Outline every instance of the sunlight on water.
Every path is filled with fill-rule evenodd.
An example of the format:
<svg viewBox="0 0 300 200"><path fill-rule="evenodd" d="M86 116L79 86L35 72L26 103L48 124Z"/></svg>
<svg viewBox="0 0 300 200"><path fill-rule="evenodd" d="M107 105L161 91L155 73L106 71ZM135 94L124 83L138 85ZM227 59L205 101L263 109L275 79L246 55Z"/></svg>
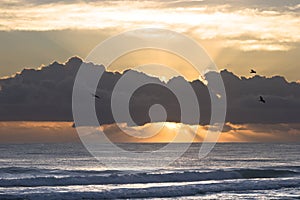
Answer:
<svg viewBox="0 0 300 200"><path fill-rule="evenodd" d="M78 143L68 144L40 144L0 145L1 154L0 163L0 199L11 198L41 199L46 195L51 193L52 199L85 198L89 199L118 198L127 198L131 197L140 198L161 198L172 197L172 199L216 199L223 198L227 199L240 198L264 198L269 199L296 198L300 196L300 160L299 156L300 144L217 144L214 150L204 159L198 160L197 154L200 147L199 144L193 144L189 150L180 158L169 166L163 169L155 167L147 170L143 169L143 160L148 158L141 158L141 168L112 170L100 163L94 158ZM164 144L123 144L123 147L127 145L131 148L140 150L159 147ZM174 128L174 124L167 125Z"/></svg>

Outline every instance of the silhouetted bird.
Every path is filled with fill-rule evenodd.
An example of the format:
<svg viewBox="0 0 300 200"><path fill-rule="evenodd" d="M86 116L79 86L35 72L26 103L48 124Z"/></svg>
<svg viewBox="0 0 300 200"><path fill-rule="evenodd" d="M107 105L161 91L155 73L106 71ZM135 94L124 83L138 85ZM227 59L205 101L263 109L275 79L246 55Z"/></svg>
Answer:
<svg viewBox="0 0 300 200"><path fill-rule="evenodd" d="M260 98L259 102L266 103L266 102L262 96L260 96Z"/></svg>
<svg viewBox="0 0 300 200"><path fill-rule="evenodd" d="M101 98L97 95L95 94L91 94L94 95L92 96L99 99Z"/></svg>
<svg viewBox="0 0 300 200"><path fill-rule="evenodd" d="M251 69L250 73L256 74L256 71L252 69Z"/></svg>

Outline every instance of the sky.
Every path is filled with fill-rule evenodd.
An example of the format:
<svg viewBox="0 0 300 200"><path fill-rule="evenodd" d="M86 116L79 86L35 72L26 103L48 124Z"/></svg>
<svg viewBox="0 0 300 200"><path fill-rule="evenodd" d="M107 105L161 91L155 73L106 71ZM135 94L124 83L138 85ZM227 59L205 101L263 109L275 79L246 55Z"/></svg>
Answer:
<svg viewBox="0 0 300 200"><path fill-rule="evenodd" d="M85 58L92 49L102 41L115 34L137 28L153 27L170 29L187 35L198 41L207 51L220 69L226 68L239 75L248 76L249 67L253 67L262 74L269 76L276 75L282 75L291 81L298 81L299 68L297 61L300 50L300 20L299 16L300 5L298 0L250 0L234 1L230 0L224 1L219 0L181 1L176 0L158 1L134 1L104 0L100 1L94 0L90 1L66 0L61 1L49 0L44 1L30 0L1 0L0 5L0 77L9 76L26 67L35 68L48 64L55 60L62 62L75 55Z"/></svg>
<svg viewBox="0 0 300 200"><path fill-rule="evenodd" d="M103 71L103 76L95 92L99 98L95 99L96 112L100 126L89 121L76 121L77 128L91 127L91 137L97 135L97 131L102 130L113 142L169 142L174 140L178 142L201 142L209 132L209 127L212 133L216 133L215 125L209 125L211 114L210 95L218 95L214 93L209 94L205 83L198 80L189 82L181 77L174 77L167 81L136 71L128 71L124 74L105 71L104 66L85 64L79 57L74 57L63 63L56 62L39 69L26 69L13 77L0 80L0 143L49 142L78 142L79 140L76 129L72 127L73 122L72 109L72 92L75 77L80 66L92 69L98 68ZM224 127L219 138L218 142L300 142L300 84L288 81L282 76L268 77L257 75L247 78L238 76L226 69L219 72L208 72L204 77L206 81L210 77L220 74L226 90L227 110ZM130 94L128 85L141 81L156 83L138 89L131 96L129 104L131 118L136 124L132 124L126 113L117 120L111 111L112 92L118 95ZM188 82L191 85L199 102L189 112L190 116L199 106L200 114L199 123L194 121L194 118L181 118L181 105L178 104L175 95L166 88L176 88L177 97L184 98L192 105L185 86ZM161 120L164 114L151 112L152 105L158 104L164 107L167 115L163 120L168 122L164 124ZM88 99L93 99L92 92L86 84L84 90ZM130 77L120 84L125 88L115 89L115 85L119 84L123 77ZM118 107L117 112L122 113L119 109L126 107L125 103L120 103ZM260 95L264 95L265 104L258 101ZM85 119L85 111L79 114ZM86 104L80 101L80 105ZM185 119L184 123L178 123Z"/></svg>
<svg viewBox="0 0 300 200"><path fill-rule="evenodd" d="M240 81L241 85L245 83L258 83L262 80L270 84L270 90L274 80L279 86L265 93L268 99L275 99L264 110L267 114L261 113L257 120L253 120L253 113L245 118L245 106L253 105L245 94L236 100L243 119L240 123L234 118L226 122L226 130L221 134L220 141L229 142L299 141L300 130L297 112L299 99L298 90L291 82L300 82L299 56L300 52L300 0L243 0L239 1L229 0L206 0L192 1L170 0L163 1L153 0L146 1L96 0L64 0L60 1L50 0L41 1L35 0L1 0L0 8L0 77L7 78L19 73L23 77L31 72L20 72L26 68L40 69L55 61L67 64L70 57L77 56L85 59L94 47L108 38L122 32L138 28L165 28L182 33L194 39L204 48L220 70L226 69L235 76L228 79L234 82L236 76ZM46 109L50 120L46 122L27 122L37 121L33 114L22 118L22 114L17 114L11 110L20 106L29 113L31 97L40 96L35 101L44 102L66 102L59 92L54 92L52 97L46 99L42 97L44 87L53 86L52 76L40 85L19 84L17 79L13 79L17 84L0 88L0 109L4 110L1 117L0 136L2 142L10 142L77 141L78 138L64 115L52 118L53 114L50 107L40 107L35 110ZM167 55L161 52L144 51L132 53L115 61L112 68L127 67L135 67L149 60L155 60L178 69L185 69L189 64L171 55ZM149 139L142 142L169 141L178 125L171 123L160 137ZM263 77L252 79L249 73L252 67ZM189 81L199 78L191 71L185 71ZM54 82L57 87L69 84L70 79ZM130 137L120 137L116 132L114 140L132 141ZM19 102L20 94L28 95L27 103ZM248 95L256 101L257 92L254 88ZM138 132L144 129L149 130L149 125L145 124L141 127L137 127ZM195 140L200 141L203 137L201 130ZM115 124L105 126L108 131L113 129ZM136 132L136 128L126 127L129 132ZM182 124L187 132L191 127ZM38 132L44 133L46 137L41 137ZM272 112L278 113L268 119ZM248 82L240 76L250 78ZM199 130L207 129L204 124ZM272 79L276 75L284 77ZM292 91L296 93L289 93L283 91ZM24 139L23 135L31 135Z"/></svg>
<svg viewBox="0 0 300 200"><path fill-rule="evenodd" d="M72 122L0 122L0 144L11 143L37 143L80 142L80 139L76 131L72 126ZM162 130L158 132L152 137L143 139L142 137L138 139L130 136L130 135L141 134L149 134L149 128L156 128L160 124L148 124L138 127L128 127L124 124L119 124L118 127L120 126L126 130L127 134L116 130L117 125L114 124L102 127L101 128L106 130L106 134L112 142L123 142L127 143L134 142L141 142L145 143L150 142L167 142L174 141L174 137L180 134L178 138L177 142L188 142L192 141L197 142L201 142L206 135L207 126L200 126L195 137L193 130L196 127L191 127L186 125L173 123L167 123ZM299 124L276 124L278 125L271 124L265 125L267 124L251 124L235 125L228 123L225 130L219 135L218 142L275 142L279 143L284 142L300 142ZM182 128L180 133L177 132L178 127Z"/></svg>

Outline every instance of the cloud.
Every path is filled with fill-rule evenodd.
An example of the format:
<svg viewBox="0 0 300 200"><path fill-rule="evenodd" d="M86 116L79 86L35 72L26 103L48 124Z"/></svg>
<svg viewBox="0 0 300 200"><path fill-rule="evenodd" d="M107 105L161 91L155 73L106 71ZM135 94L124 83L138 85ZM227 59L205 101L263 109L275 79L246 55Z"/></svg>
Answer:
<svg viewBox="0 0 300 200"><path fill-rule="evenodd" d="M130 143L131 142L141 142L145 143L150 142L160 142L164 143L175 142L201 142L203 139L201 135L197 131L197 127L178 123L150 123L140 126L135 126L133 127L123 123L121 124L116 124L104 125L100 127L101 129L111 141L116 142ZM170 124L174 126L173 128Z"/></svg>
<svg viewBox="0 0 300 200"><path fill-rule="evenodd" d="M82 63L81 59L74 57L64 64L55 62L39 70L25 69L21 72L13 77L0 80L1 89L0 94L0 121L73 121L72 110L72 91L74 79L78 69ZM300 123L300 84L293 82L288 82L282 77L276 76L270 78L259 76L255 76L250 78L238 77L229 71L225 70L220 73L224 82L227 95L227 112L226 121L235 124L251 124ZM165 108L167 116L166 120L172 122L181 122L181 112L179 103L173 93L168 90L167 86L176 88L182 96L187 96L185 84L191 85L196 95L200 109L201 117L198 122L203 125L207 125L210 121L211 113L210 97L206 85L198 80L188 82L181 77L176 77L165 83L156 78L148 76L140 72L128 70L124 74L109 72L105 72L101 79L97 91L97 95L101 97L95 104L100 124L127 123L131 126L130 122L125 114L115 121L111 109L111 95L115 85L125 74L128 78L127 84L132 84L141 81L150 81L161 85L149 84L142 87L135 91L131 97L129 106L131 116L136 124L141 125L148 123L152 120L154 122L159 122L162 116L158 115L156 118L150 119L149 110L153 104L160 104ZM264 96L267 103L263 104L257 101L260 95ZM102 66L96 66L92 64L85 64L84 67L100 67L102 71L106 69ZM119 94L127 94L128 90L126 88L116 92ZM217 75L217 72L209 72L204 76L208 77ZM190 119L186 117L184 123L196 124Z"/></svg>
<svg viewBox="0 0 300 200"><path fill-rule="evenodd" d="M297 0L289 0L288 3L279 0L265 1L254 0L252 1L214 1L166 1L162 2L156 1L78 1L67 0L58 2L53 0L45 1L31 1L21 0L14 3L4 2L0 9L0 18L1 30L33 30L37 31L54 30L79 29L116 29L122 31L135 28L154 27L166 28L196 36L197 39L225 39L224 45L236 47L245 51L263 50L280 51L286 51L294 47L294 43L300 43L299 16L299 5ZM247 41L239 40L231 40L232 37L238 37L246 33L248 33L267 42L263 43L256 40ZM239 45L242 41L243 45Z"/></svg>
<svg viewBox="0 0 300 200"><path fill-rule="evenodd" d="M181 1L171 0L169 1L165 1L166 8L167 7L180 7L184 8L204 6L222 6L227 9L230 10L239 10L243 8L253 8L257 9L261 11L268 10L286 12L299 8L299 2L296 0L289 0L284 2L280 0L266 0L262 1L258 0L240 0L242 1L229 0L225 1L221 0L201 0Z"/></svg>
<svg viewBox="0 0 300 200"><path fill-rule="evenodd" d="M123 123L121 124L114 124L104 125L100 127L94 127L95 131L91 133L91 137L96 134L98 129L101 129L112 142L119 143L126 143L141 142L145 143L150 142L168 143L172 141L175 142L202 142L207 133L207 128L210 126L200 126L170 123L166 125L162 123L156 123L146 124L142 126L131 127ZM71 122L0 122L0 143L34 143L81 142L75 128L71 128ZM300 142L300 123L284 124L237 124L227 123L219 137L218 142L293 142Z"/></svg>
<svg viewBox="0 0 300 200"><path fill-rule="evenodd" d="M60 142L81 142L77 134L75 129L71 128L71 122L0 122L0 143L50 143L55 142L53 143Z"/></svg>
<svg viewBox="0 0 300 200"><path fill-rule="evenodd" d="M225 127L219 141L223 141L231 142L229 141L246 142L300 142L300 123L289 123L267 124L260 124L262 123L255 124L238 124L226 123Z"/></svg>

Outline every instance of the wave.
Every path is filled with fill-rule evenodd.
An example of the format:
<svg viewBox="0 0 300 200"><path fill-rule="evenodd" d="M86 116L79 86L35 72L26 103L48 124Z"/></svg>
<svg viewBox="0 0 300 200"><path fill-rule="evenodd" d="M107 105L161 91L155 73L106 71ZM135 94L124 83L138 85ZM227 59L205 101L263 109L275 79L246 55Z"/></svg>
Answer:
<svg viewBox="0 0 300 200"><path fill-rule="evenodd" d="M66 175L71 174L69 175L76 174L101 174L114 173L121 172L118 170L101 170L103 171L95 170L71 170L53 169L41 168L29 167L31 168L25 167L2 167L4 168L0 168L0 175L4 173L9 174L52 174L58 174L62 175L64 174Z"/></svg>
<svg viewBox="0 0 300 200"><path fill-rule="evenodd" d="M13 187L22 186L26 187L47 186L57 186L80 185L94 185L117 184L151 183L178 182L191 182L213 180L247 179L262 178L274 178L298 176L300 175L299 171L294 169L262 169L264 168L256 169L232 169L208 171L176 171L154 172L137 172L133 173L111 170L100 171L76 170L54 170L48 169L26 168L11 167L9 168L0 168L0 175L3 173L10 173L15 176L12 178L0 178L0 187ZM18 173L32 174L32 177L18 177Z"/></svg>
<svg viewBox="0 0 300 200"><path fill-rule="evenodd" d="M138 198L165 198L189 196L197 196L201 197L201 195L232 191L236 192L240 192L254 190L276 190L284 188L291 188L296 190L300 189L300 178L291 178L287 179L283 179L279 180L275 179L269 180L263 179L258 181L257 179L253 180L245 180L227 181L219 183L215 183L201 184L198 183L192 184L165 186L160 187L128 188L124 187L120 188L115 188L110 190L94 191L61 191L61 188L57 188L42 190L38 187L38 192L35 191L30 193L9 194L0 194L0 199L45 199L46 196L48 200L55 199L115 199Z"/></svg>

